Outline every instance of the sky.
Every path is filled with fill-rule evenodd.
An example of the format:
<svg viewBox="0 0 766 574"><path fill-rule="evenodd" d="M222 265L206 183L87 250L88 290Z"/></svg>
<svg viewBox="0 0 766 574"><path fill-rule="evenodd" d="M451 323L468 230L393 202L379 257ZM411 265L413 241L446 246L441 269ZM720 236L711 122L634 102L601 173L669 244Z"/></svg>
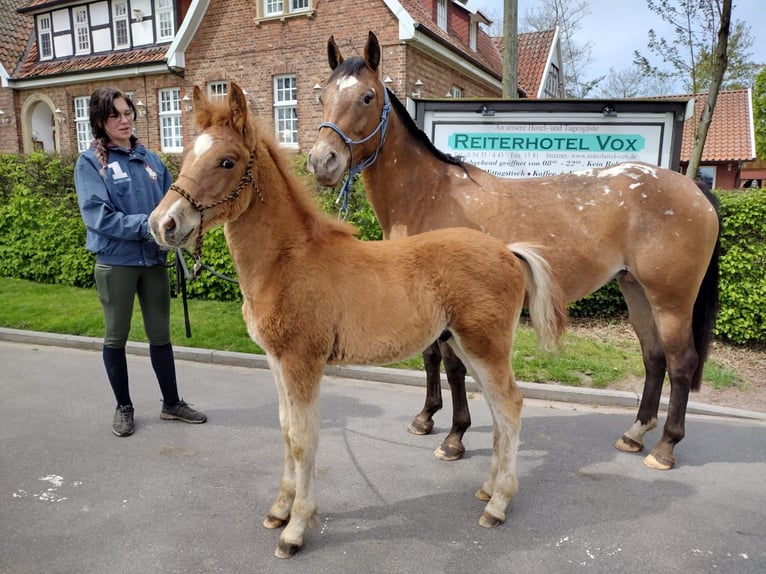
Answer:
<svg viewBox="0 0 766 574"><path fill-rule="evenodd" d="M670 40L674 37L662 18L648 8L646 0L586 0L591 13L584 17L575 38L581 44L592 42L592 63L586 71L587 78L593 78L607 74L610 68L621 70L631 67L636 49L656 64L662 63L658 57L650 53L647 47L649 30L654 29L659 36ZM757 63L766 63L766 33L758 34L756 23L763 22L764 0L733 0L732 20L743 20L749 23L753 44L751 48L751 59ZM503 0L471 0L472 5L499 18L502 26L502 14ZM520 27L527 11L540 5L540 0L518 0L518 18Z"/></svg>

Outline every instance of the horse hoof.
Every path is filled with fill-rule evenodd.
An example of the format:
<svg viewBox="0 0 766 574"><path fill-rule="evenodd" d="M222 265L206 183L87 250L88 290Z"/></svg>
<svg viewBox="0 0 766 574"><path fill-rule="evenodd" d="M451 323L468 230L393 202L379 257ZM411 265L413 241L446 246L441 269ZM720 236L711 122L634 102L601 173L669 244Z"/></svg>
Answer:
<svg viewBox="0 0 766 574"><path fill-rule="evenodd" d="M491 496L482 489L484 488L480 488L480 489L476 491L475 496L478 500L485 501L485 502L490 500Z"/></svg>
<svg viewBox="0 0 766 574"><path fill-rule="evenodd" d="M421 421L416 418L411 421L408 427L408 431L412 434L419 435L427 435L431 433L433 429L434 424L433 420Z"/></svg>
<svg viewBox="0 0 766 574"><path fill-rule="evenodd" d="M282 559L286 559L290 558L300 549L300 545L297 544L284 542L280 540L277 547L275 551L275 557Z"/></svg>
<svg viewBox="0 0 766 574"><path fill-rule="evenodd" d="M647 466L653 469L660 470L670 470L673 466L675 461L674 457L667 458L660 455L656 455L652 453L646 456L643 462Z"/></svg>
<svg viewBox="0 0 766 574"><path fill-rule="evenodd" d="M631 438L624 434L615 444L615 448L622 451L631 453L640 452L643 448L643 444Z"/></svg>
<svg viewBox="0 0 766 574"><path fill-rule="evenodd" d="M493 528L501 524L505 521L490 514L485 511L480 518L479 521L480 526L487 528Z"/></svg>
<svg viewBox="0 0 766 574"><path fill-rule="evenodd" d="M287 519L282 519L278 517L269 514L263 521L263 526L270 529L274 529L282 527L287 521Z"/></svg>
<svg viewBox="0 0 766 574"><path fill-rule="evenodd" d="M465 449L463 445L454 446L443 443L434 452L436 458L445 461L453 461L461 459L464 455Z"/></svg>

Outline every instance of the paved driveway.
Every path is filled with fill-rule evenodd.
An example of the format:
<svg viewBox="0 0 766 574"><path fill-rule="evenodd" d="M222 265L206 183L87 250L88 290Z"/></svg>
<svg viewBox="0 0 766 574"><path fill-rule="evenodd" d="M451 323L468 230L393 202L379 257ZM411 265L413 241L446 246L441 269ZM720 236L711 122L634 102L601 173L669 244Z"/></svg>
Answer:
<svg viewBox="0 0 766 574"><path fill-rule="evenodd" d="M272 557L278 534L260 526L281 477L282 450L275 389L268 370L178 360L180 387L184 398L209 414L209 423L197 426L159 420L160 396L146 357L129 356L137 425L136 435L119 440L110 433L112 403L99 352L0 341L0 572L5 574L236 573L295 573L652 572L766 572L766 421L689 415L686 439L675 449L680 463L669 473L644 467L641 456L617 452L611 445L633 420L634 409L589 406L531 399L525 403L519 463L521 491L511 504L506 524L488 531L476 525L483 505L473 497L487 470L491 444L491 424L484 400L477 394L471 402L474 425L466 436L467 456L459 462L441 462L432 456L449 423L449 408L438 417L435 436L417 437L406 433L406 424L423 403L423 389L401 385L326 377L323 386L318 478L319 525L307 535L305 548L289 562Z"/></svg>

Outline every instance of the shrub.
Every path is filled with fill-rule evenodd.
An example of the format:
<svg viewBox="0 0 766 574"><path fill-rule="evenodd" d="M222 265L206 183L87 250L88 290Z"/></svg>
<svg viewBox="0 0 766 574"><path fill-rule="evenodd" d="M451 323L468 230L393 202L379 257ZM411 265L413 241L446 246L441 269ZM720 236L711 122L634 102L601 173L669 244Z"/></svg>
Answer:
<svg viewBox="0 0 766 574"><path fill-rule="evenodd" d="M80 287L91 287L94 257L84 250L85 230L78 210L73 181L73 171L77 156L60 156L38 152L26 156L0 155L0 275L44 283L56 283ZM763 190L718 192L722 219L720 275L720 309L716 331L717 336L737 344L766 343L766 195ZM613 317L626 315L626 307L616 283L612 281L594 293L570 306L570 313L577 317ZM353 184L349 200L348 220L359 228L359 237L365 240L382 238L382 231L365 196L362 182L359 177ZM239 286L204 270L198 278L186 284L188 297L215 300L239 300ZM203 262L216 273L235 279L235 270L221 227L206 233L203 249ZM305 155L297 154L292 158L294 167L324 211L336 215L339 207L336 203L338 190L328 190L317 185L306 169ZM180 169L180 156L166 156L171 174L176 177ZM179 286L173 269L169 269L173 286L178 290ZM190 269L194 262L187 256L187 265ZM169 254L169 262L174 262L174 254Z"/></svg>
<svg viewBox="0 0 766 574"><path fill-rule="evenodd" d="M720 306L716 334L734 343L766 342L766 192L761 190L719 192L721 216L723 221L721 243L722 253L720 261Z"/></svg>

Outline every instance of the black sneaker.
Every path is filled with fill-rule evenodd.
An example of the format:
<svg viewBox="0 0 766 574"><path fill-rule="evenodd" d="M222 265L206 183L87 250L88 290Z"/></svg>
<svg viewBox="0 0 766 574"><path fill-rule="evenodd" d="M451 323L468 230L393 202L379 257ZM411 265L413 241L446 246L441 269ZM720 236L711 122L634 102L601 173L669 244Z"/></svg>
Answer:
<svg viewBox="0 0 766 574"><path fill-rule="evenodd" d="M208 417L203 413L191 408L184 400L180 400L176 405L169 407L163 402L160 418L167 420L180 420L184 422L195 424L205 423Z"/></svg>
<svg viewBox="0 0 766 574"><path fill-rule="evenodd" d="M130 436L134 431L134 410L132 405L128 405L120 406L118 405L114 415L112 431L116 436L121 437Z"/></svg>

